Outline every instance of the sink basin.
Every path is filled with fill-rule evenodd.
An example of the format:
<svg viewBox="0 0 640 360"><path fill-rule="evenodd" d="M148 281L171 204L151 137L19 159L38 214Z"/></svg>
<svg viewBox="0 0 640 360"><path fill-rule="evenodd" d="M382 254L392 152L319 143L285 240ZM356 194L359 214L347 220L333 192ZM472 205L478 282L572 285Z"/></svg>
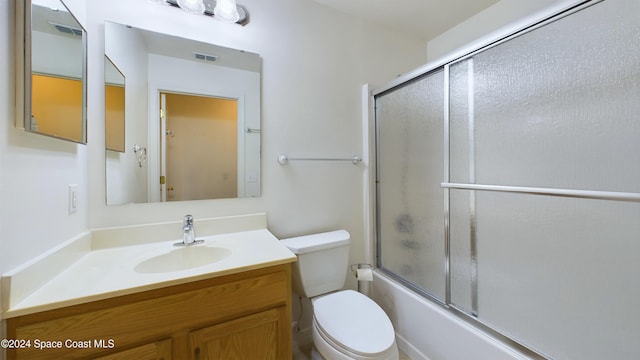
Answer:
<svg viewBox="0 0 640 360"><path fill-rule="evenodd" d="M161 273L185 270L208 265L226 258L231 254L231 250L223 248L194 245L194 246L181 247L166 253L144 260L135 266L135 271L141 273Z"/></svg>

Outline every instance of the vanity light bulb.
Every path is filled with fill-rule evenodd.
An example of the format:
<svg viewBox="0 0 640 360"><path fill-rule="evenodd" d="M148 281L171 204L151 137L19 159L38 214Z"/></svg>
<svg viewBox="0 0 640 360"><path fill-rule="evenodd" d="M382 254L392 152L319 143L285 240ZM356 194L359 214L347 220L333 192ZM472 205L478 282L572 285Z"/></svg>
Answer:
<svg viewBox="0 0 640 360"><path fill-rule="evenodd" d="M205 6L203 0L177 0L177 2L180 8L190 13L197 14L203 14L205 11Z"/></svg>
<svg viewBox="0 0 640 360"><path fill-rule="evenodd" d="M219 19L228 22L234 23L238 21L240 17L240 15L238 11L237 4L235 0L218 0L214 9L214 16Z"/></svg>

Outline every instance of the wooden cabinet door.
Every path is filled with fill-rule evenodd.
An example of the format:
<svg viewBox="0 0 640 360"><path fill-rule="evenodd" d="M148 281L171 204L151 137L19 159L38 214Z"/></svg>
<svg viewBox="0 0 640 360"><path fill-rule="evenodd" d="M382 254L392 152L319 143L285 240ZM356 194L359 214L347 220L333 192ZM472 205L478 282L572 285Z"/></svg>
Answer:
<svg viewBox="0 0 640 360"><path fill-rule="evenodd" d="M172 356L171 351L171 339L168 339L143 345L126 350L100 357L94 358L97 360L128 360L132 359L141 360L171 360Z"/></svg>
<svg viewBox="0 0 640 360"><path fill-rule="evenodd" d="M278 347L279 337L283 324L281 323L282 313L287 308L283 307L265 311L191 332L189 336L191 355L191 359L195 360L218 359L235 359L240 360L271 359L276 360L283 359L283 352L286 351L290 353L290 349L283 349Z"/></svg>

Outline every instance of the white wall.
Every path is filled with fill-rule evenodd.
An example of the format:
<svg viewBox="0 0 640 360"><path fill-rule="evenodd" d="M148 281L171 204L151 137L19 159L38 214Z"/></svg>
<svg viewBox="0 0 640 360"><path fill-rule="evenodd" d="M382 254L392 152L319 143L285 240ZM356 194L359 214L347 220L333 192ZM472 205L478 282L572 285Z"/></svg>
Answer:
<svg viewBox="0 0 640 360"><path fill-rule="evenodd" d="M26 133L15 128L14 90L15 80L14 25L15 0L0 0L0 53L3 57L0 63L0 247L0 273L7 271L87 229L87 175L86 171L87 155L87 147L38 135ZM68 184L78 184L80 200L77 213L68 215ZM0 338L3 338L4 322L0 326ZM81 17L84 9L79 9ZM0 350L0 359L4 356Z"/></svg>
<svg viewBox="0 0 640 360"><path fill-rule="evenodd" d="M580 1L572 0L539 0L535 1L525 0L502 0L497 3L445 32L427 43L427 55L429 61L439 58L451 52L472 42L497 33L501 33L503 29L518 21L523 21L529 25L535 22L540 18L541 14L548 13L551 8L555 11L566 8Z"/></svg>

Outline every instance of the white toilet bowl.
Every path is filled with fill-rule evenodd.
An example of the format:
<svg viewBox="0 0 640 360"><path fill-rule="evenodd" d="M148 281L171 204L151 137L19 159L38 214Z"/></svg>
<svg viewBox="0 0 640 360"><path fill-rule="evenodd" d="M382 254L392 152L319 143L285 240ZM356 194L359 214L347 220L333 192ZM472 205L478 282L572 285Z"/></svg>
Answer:
<svg viewBox="0 0 640 360"><path fill-rule="evenodd" d="M398 360L399 354L395 339L395 332L389 319L382 309L369 298L353 290L345 290L312 299L314 312L313 321L313 340L316 350L323 359L334 360Z"/></svg>
<svg viewBox="0 0 640 360"><path fill-rule="evenodd" d="M399 356L392 323L384 312L375 302L364 295L352 290L341 290L344 285L348 267L350 234L344 230L335 231L286 239L281 242L297 255L298 260L293 267L293 290L299 295L311 299L313 306L313 325L312 332L315 351L312 355L314 359L341 360L397 360Z"/></svg>

